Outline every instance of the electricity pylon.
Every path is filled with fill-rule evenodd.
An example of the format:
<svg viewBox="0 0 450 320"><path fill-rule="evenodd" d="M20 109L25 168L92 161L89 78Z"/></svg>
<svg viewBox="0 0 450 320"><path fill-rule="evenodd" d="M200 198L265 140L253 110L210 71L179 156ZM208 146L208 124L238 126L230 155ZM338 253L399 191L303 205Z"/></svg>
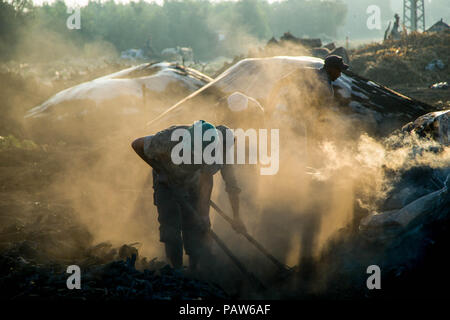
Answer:
<svg viewBox="0 0 450 320"><path fill-rule="evenodd" d="M403 9L403 21L406 28L410 31L418 31L421 29L425 32L425 17L424 0L404 0Z"/></svg>

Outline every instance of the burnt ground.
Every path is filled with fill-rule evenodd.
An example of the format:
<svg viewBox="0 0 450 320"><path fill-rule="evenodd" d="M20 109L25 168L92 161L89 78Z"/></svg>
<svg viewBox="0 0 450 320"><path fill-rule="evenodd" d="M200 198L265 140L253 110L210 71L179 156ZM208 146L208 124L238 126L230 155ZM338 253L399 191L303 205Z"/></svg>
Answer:
<svg viewBox="0 0 450 320"><path fill-rule="evenodd" d="M54 201L56 189L52 187L54 181L60 178L71 158L79 154L95 153L95 148L73 146L69 154L64 143L43 144L26 142L32 137L27 136L22 128L20 115L52 94L81 80L68 81L62 86L44 86L36 79L29 79L16 74L3 73L1 81L4 98L1 109L0 175L0 299L36 299L95 299L99 300L146 299L224 299L236 296L234 292L226 292L214 284L194 279L173 270L163 262L151 257L142 257L133 245L114 246L109 243L96 243L85 225L79 220L69 202ZM373 260L372 252L381 252L377 246L369 245L359 238L354 227L355 223L339 233L319 261L311 262L310 268L298 269L291 278L282 277L272 286L278 290L277 298L301 299L354 299L381 298L358 285L364 282L366 275L362 267ZM445 275L447 265L443 258L448 252L448 222L436 224L430 223L423 231L431 241L426 243L421 262L412 267L402 269L392 268L383 280L388 280L390 290L384 298L443 297L443 291L448 284ZM421 81L415 84L394 84L390 87L401 93L430 104L439 109L450 108L450 90L435 90L428 88L428 84ZM328 291L319 294L308 288L307 277L320 277L310 269L322 272L323 265L332 265L331 270L340 269L344 272L331 272ZM65 282L67 278L66 268L75 262L86 271L86 285L80 290L67 290ZM382 257L396 256L395 248ZM402 245L421 238L413 236ZM272 298L274 290L268 289L272 292L261 295ZM350 261L363 261L352 265Z"/></svg>
<svg viewBox="0 0 450 320"><path fill-rule="evenodd" d="M12 149L0 151L1 196L0 201L0 298L18 300L154 300L204 299L209 300L239 298L234 291L226 292L214 283L201 281L174 270L161 260L141 256L133 244L113 247L110 243L96 243L86 227L77 217L69 203L55 202L55 190L51 188L53 182L71 159L66 147L48 147L32 150ZM317 300L321 299L334 300L443 298L448 297L447 263L449 215L444 220L427 222L420 228L401 236L395 243L389 245L367 242L357 231L357 214L354 223L339 231L317 261L305 261L304 265L294 269L292 273L264 279L269 290L257 294L248 289L240 293L247 297ZM367 265L378 264L385 270L382 277L383 292L369 291L365 286ZM67 290L66 285L67 276L66 267L72 264L78 264L84 272L82 290ZM317 290L316 283L322 283L327 290ZM399 253L412 257L404 260L399 258Z"/></svg>
<svg viewBox="0 0 450 320"><path fill-rule="evenodd" d="M84 159L87 165L95 163L98 150L96 146L67 145L65 141L58 139L49 143L44 143L28 133L23 126L23 116L28 109L43 102L58 91L74 85L123 68L123 65L103 63L96 66L87 65L74 70L59 66L57 77L49 65L5 67L0 71L0 94L2 98L0 107L0 300L33 300L37 299L54 300L83 300L87 299L106 300L143 299L161 300L174 299L228 299L228 294L214 284L204 282L175 271L157 257L142 257L136 248L139 244L115 244L96 241L86 225L77 216L71 202L63 196L61 190L54 186L55 181L62 179L76 159ZM79 265L86 281L80 290L68 290L66 284L68 265ZM41 69L45 70L48 74L35 75Z"/></svg>
<svg viewBox="0 0 450 320"><path fill-rule="evenodd" d="M0 215L0 299L75 299L116 300L131 299L223 299L229 297L223 290L214 285L193 279L173 270L162 261L141 257L135 247L126 245L114 247L109 243L95 243L92 236L86 227L76 216L69 203L56 202L57 192L51 188L52 183L62 171L72 156L65 147L60 146L26 150L15 147L5 148L0 151L0 174L1 178ZM67 275L66 267L76 263L83 271L83 285L81 290L68 290L66 286Z"/></svg>
<svg viewBox="0 0 450 320"><path fill-rule="evenodd" d="M403 85L399 84L392 87L394 90L407 96L429 104L435 107L439 110L444 109L450 109L450 89L432 89L427 86L422 84L414 85Z"/></svg>

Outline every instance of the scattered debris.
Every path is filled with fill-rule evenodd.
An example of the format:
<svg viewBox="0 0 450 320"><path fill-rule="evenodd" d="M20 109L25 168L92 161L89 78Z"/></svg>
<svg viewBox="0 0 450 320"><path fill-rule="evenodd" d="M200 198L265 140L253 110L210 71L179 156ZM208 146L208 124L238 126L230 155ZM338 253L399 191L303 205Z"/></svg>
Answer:
<svg viewBox="0 0 450 320"><path fill-rule="evenodd" d="M438 82L440 83L436 83L430 86L431 89L448 89L449 87L447 82Z"/></svg>
<svg viewBox="0 0 450 320"><path fill-rule="evenodd" d="M443 70L445 67L444 63L439 59L433 59L425 68L425 70L430 71L435 71L436 69Z"/></svg>

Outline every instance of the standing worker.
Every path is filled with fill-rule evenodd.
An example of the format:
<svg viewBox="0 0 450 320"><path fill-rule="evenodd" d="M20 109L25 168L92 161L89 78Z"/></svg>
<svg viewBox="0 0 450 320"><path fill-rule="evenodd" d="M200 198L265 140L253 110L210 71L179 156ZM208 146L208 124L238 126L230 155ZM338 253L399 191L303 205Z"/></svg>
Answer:
<svg viewBox="0 0 450 320"><path fill-rule="evenodd" d="M318 77L329 91L330 95L334 97L334 92L332 82L338 79L341 75L342 71L348 70L349 65L345 64L342 57L335 55L331 55L325 58L323 67L317 71Z"/></svg>
<svg viewBox="0 0 450 320"><path fill-rule="evenodd" d="M283 106L293 112L294 105L299 103L298 99L306 100L310 103L313 95L314 101L318 106L323 107L332 103L334 96L334 92L332 82L338 79L341 75L343 70L347 70L349 66L345 64L342 57L335 55L331 55L326 57L322 68L313 70L314 74L312 75L307 72L312 69L306 68L295 70L286 76L279 80L272 90L268 100L271 108L277 109L277 101L283 88L287 88L288 97L284 98L289 106Z"/></svg>

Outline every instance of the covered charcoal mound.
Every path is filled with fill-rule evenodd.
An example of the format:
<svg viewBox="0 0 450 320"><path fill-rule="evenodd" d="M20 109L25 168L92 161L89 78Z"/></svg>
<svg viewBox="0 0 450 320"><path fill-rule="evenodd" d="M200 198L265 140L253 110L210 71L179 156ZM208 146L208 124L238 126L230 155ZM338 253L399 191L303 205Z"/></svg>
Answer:
<svg viewBox="0 0 450 320"><path fill-rule="evenodd" d="M164 63L149 63L136 66L71 87L56 94L46 101L28 111L25 117L31 131L41 136L57 136L61 138L84 138L85 134L91 136L96 133L110 132L123 127L131 128L144 124L141 120L160 113L179 99L209 83L212 79L198 71L175 64L162 62Z"/></svg>
<svg viewBox="0 0 450 320"><path fill-rule="evenodd" d="M450 110L442 110L444 111L439 111L428 113L405 125L401 130L408 132L415 133L422 137L427 137L437 141L443 145L450 145Z"/></svg>
<svg viewBox="0 0 450 320"><path fill-rule="evenodd" d="M151 122L155 124L160 123L169 124L183 120L183 122L194 120L200 117L214 122L216 101L236 91L241 92L258 100L266 110L266 121L274 114L275 107L269 98L274 88L281 79L295 72L303 73L302 80L293 86L302 94L296 97L297 101L308 101L308 91L301 88L312 79L314 70L323 67L323 59L304 56L297 57L281 56L266 58L251 58L242 60L221 74L212 82L176 104ZM333 82L336 100L338 101L338 112L353 118L367 131L380 135L384 135L428 112L434 111L432 106L405 96L371 80L361 77L350 71L345 71L340 78ZM296 117L299 117L297 110L292 110Z"/></svg>

